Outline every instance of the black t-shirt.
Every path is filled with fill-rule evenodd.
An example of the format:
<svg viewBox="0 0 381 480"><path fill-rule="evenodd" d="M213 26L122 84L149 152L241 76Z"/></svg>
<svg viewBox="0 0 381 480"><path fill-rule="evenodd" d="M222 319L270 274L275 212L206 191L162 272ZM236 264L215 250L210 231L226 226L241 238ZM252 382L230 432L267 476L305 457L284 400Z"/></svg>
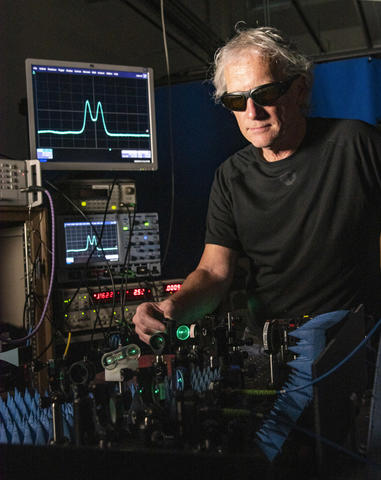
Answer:
<svg viewBox="0 0 381 480"><path fill-rule="evenodd" d="M376 128L363 122L354 120L318 119L307 119L307 133L298 151L286 159L274 162L266 162L254 146L249 145L225 161L216 172L210 196L207 222L206 243L222 245L242 252L250 259L251 277L248 287L250 302L260 319L319 313L365 305L371 313L381 314L380 240L381 198L381 134Z"/></svg>

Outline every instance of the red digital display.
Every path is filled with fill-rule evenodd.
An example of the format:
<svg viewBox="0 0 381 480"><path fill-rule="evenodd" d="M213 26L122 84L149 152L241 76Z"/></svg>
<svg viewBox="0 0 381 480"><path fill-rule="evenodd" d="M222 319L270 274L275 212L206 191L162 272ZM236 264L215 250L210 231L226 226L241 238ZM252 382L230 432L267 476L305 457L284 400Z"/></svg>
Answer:
<svg viewBox="0 0 381 480"><path fill-rule="evenodd" d="M128 294L133 294L131 295L135 297L137 296L141 296L145 295L146 291L146 289L144 288L134 288L132 291L128 290L125 292Z"/></svg>
<svg viewBox="0 0 381 480"><path fill-rule="evenodd" d="M93 301L97 303L97 302L104 303L113 302L114 296L114 290L106 290L99 292L93 292L92 295ZM149 295L151 292L151 290L146 288L134 288L125 290L125 300L131 300ZM116 301L120 299L121 294L118 289L115 293L115 299Z"/></svg>
<svg viewBox="0 0 381 480"><path fill-rule="evenodd" d="M114 296L114 291L105 291L103 292L94 292L92 295L94 300L99 301L103 300L112 299ZM115 293L120 293L118 292L117 292Z"/></svg>
<svg viewBox="0 0 381 480"><path fill-rule="evenodd" d="M165 292L168 293L172 293L177 291L180 290L180 289L182 285L181 283L170 283L165 285Z"/></svg>

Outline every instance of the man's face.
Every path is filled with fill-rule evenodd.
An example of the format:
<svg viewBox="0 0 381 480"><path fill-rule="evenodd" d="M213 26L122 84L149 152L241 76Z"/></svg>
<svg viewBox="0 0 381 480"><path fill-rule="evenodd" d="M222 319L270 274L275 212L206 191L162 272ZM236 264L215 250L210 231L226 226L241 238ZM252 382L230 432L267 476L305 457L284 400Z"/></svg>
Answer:
<svg viewBox="0 0 381 480"><path fill-rule="evenodd" d="M265 155L266 149L276 152L292 149L294 145L297 134L295 135L296 129L300 128L300 124L303 119L301 108L305 93L304 83L300 82L303 78L299 77L294 80L288 91L276 101L276 105L260 107L256 105L251 98L248 99L246 110L242 112L233 112L244 137L256 147L262 149ZM247 91L265 84L287 79L270 69L270 64L254 51L245 51L225 67L225 75L227 92Z"/></svg>

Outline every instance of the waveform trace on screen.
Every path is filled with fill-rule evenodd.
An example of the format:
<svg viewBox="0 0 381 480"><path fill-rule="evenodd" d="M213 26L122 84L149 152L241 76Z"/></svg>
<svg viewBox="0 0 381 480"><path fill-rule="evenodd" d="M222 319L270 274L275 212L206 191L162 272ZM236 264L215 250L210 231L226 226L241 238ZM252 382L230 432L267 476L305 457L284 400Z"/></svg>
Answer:
<svg viewBox="0 0 381 480"><path fill-rule="evenodd" d="M88 111L91 121L95 123L98 122L99 115L101 115L103 127L106 134L110 137L132 137L149 138L150 135L147 133L122 133L110 132L107 127L104 116L103 108L100 101L97 102L96 111L95 115L93 115L90 104L89 100L85 100L85 104L82 128L79 130L74 130L62 131L50 129L46 130L38 130L38 134L70 135L81 135L85 131L87 120L87 113Z"/></svg>
<svg viewBox="0 0 381 480"><path fill-rule="evenodd" d="M67 253L71 253L75 252L76 253L81 252L85 252L90 250L89 247L92 246L92 247L96 246L96 250L99 251L114 250L118 250L118 246L110 247L103 247L99 248L97 245L97 240L95 235L91 236L89 235L88 234L85 248L75 249L69 249L68 248Z"/></svg>

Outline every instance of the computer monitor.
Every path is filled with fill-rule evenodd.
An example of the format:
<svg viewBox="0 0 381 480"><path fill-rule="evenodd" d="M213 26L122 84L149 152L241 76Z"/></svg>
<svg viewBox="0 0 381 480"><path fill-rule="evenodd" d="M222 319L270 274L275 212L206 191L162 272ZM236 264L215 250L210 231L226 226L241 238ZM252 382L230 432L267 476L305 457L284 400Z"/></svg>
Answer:
<svg viewBox="0 0 381 480"><path fill-rule="evenodd" d="M30 157L40 159L42 170L113 170L118 171L141 170L157 170L156 128L155 115L153 70L149 68L50 60L26 59L26 72L30 149Z"/></svg>

